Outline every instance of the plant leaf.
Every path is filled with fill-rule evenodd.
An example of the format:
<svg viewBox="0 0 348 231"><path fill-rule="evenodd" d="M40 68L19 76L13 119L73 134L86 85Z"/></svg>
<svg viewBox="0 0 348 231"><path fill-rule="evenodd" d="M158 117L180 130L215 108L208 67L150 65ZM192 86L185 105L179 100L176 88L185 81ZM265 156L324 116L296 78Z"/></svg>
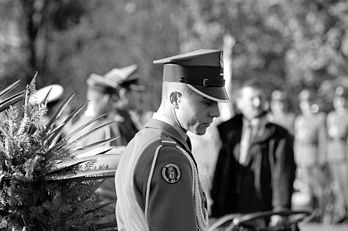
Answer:
<svg viewBox="0 0 348 231"><path fill-rule="evenodd" d="M85 147L82 148L75 151L71 154L71 156L76 157L81 156L79 155L84 156L83 154L85 154L98 147L100 146L98 145L99 146L88 148L90 149L85 149ZM111 150L113 149L109 148L106 148L108 149L103 149L99 151L95 151L97 152L92 155L101 155L106 153L110 151Z"/></svg>
<svg viewBox="0 0 348 231"><path fill-rule="evenodd" d="M80 140L86 138L95 132L95 131L105 127L114 123L116 123L116 121L108 121L110 122L105 122L105 123L94 128L86 132L82 135L76 138L72 141L70 142L74 143L79 141L77 140ZM114 138L112 139L117 139L118 137Z"/></svg>
<svg viewBox="0 0 348 231"><path fill-rule="evenodd" d="M19 84L20 80L17 80L17 81L13 83L9 86L3 90L0 91L0 97L4 96L5 95L16 88Z"/></svg>
<svg viewBox="0 0 348 231"><path fill-rule="evenodd" d="M69 139L75 135L86 127L98 120L106 116L108 114L103 114L95 118L88 121L77 128L71 133L66 136L66 137L64 138Z"/></svg>
<svg viewBox="0 0 348 231"><path fill-rule="evenodd" d="M72 180L79 180L84 181L91 180L104 179L108 177L114 177L116 170L112 169L97 169L95 170L90 170L80 171L76 173L56 174L51 175L53 176L46 176L45 175L44 180L49 181L53 181Z"/></svg>
<svg viewBox="0 0 348 231"><path fill-rule="evenodd" d="M63 169L71 167L88 162L96 162L99 160L96 160L105 157L111 157L109 156L113 154L101 154L97 156L89 156L81 158L77 158L70 160L61 162L57 164L52 168L45 173L44 175L46 174L50 174L54 172L56 172Z"/></svg>
<svg viewBox="0 0 348 231"><path fill-rule="evenodd" d="M9 106L13 105L18 102L24 98L24 91L20 91L22 92L17 93L10 97L3 100L1 100L0 105L0 112L8 108Z"/></svg>
<svg viewBox="0 0 348 231"><path fill-rule="evenodd" d="M63 129L65 124L60 124L62 125L57 126L53 131L48 137L47 136L45 141L47 145L51 146L52 141L56 140L54 139L56 138L60 135Z"/></svg>
<svg viewBox="0 0 348 231"><path fill-rule="evenodd" d="M74 156L76 156L83 153L84 152L86 152L103 145L107 143L111 142L117 139L118 137L114 138L111 138L100 141L95 142L91 144L83 146L84 147L79 147L77 148L72 150ZM75 154L75 152L77 153L79 154Z"/></svg>
<svg viewBox="0 0 348 231"><path fill-rule="evenodd" d="M47 133L48 131L55 122L56 121L58 116L61 114L64 109L69 103L75 95L75 93L73 93L65 99L57 110L52 116L46 127L46 130L45 128L44 133ZM81 106L80 105L80 110L76 110L76 111L80 111L86 104L86 103Z"/></svg>

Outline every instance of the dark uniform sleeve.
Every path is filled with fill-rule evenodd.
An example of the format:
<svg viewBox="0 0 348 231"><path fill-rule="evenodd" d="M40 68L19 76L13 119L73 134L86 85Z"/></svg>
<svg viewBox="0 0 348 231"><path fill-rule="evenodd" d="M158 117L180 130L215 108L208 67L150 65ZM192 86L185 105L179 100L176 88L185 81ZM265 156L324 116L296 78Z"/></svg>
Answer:
<svg viewBox="0 0 348 231"><path fill-rule="evenodd" d="M148 213L147 217L150 231L176 231L180 230L187 231L197 231L195 212L192 194L193 187L192 178L192 172L189 160L178 150L173 146L165 146L160 149L154 170L150 188L150 193L147 212ZM135 178L136 184L142 195L143 209L145 209L146 190L149 173L149 164L145 166L137 168ZM173 171L168 171L169 168Z"/></svg>
<svg viewBox="0 0 348 231"><path fill-rule="evenodd" d="M294 159L293 142L293 136L287 133L284 137L280 139L279 143L276 148L275 153L275 164L272 175L273 175L273 210L287 209L291 209L291 199L293 191L293 184L295 176L296 167Z"/></svg>

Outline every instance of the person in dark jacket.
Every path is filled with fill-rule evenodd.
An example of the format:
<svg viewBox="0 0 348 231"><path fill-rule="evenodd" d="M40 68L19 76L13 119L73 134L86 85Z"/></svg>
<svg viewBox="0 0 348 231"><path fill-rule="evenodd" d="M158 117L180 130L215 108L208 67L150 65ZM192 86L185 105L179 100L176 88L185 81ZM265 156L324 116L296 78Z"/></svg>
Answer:
<svg viewBox="0 0 348 231"><path fill-rule="evenodd" d="M232 213L244 214L262 211L289 209L291 208L291 198L293 191L293 183L295 175L296 166L294 161L293 144L293 138L286 129L267 120L267 114L268 110L266 97L261 84L255 81L251 81L243 85L236 97L236 105L240 112L229 120L218 125L218 129L222 143L222 147L219 153L214 174L211 195L213 202L212 207L211 216L217 218ZM275 225L285 220L278 216L272 217L271 224Z"/></svg>

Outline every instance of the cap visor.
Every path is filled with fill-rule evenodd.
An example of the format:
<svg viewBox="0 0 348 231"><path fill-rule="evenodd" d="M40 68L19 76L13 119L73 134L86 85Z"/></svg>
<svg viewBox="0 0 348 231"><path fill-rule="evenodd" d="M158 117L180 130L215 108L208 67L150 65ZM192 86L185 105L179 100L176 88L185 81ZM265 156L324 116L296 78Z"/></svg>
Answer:
<svg viewBox="0 0 348 231"><path fill-rule="evenodd" d="M187 84L192 90L206 98L207 98L214 101L227 103L231 101L230 100L226 91L225 87L206 87L197 85L193 85Z"/></svg>

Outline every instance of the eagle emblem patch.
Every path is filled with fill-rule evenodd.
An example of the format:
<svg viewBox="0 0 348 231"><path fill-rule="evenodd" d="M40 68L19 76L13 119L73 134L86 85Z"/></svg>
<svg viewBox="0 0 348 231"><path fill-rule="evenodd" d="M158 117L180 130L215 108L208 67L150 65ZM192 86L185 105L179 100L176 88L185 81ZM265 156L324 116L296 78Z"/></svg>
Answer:
<svg viewBox="0 0 348 231"><path fill-rule="evenodd" d="M180 168L175 164L166 164L162 169L162 178L168 183L172 184L176 183L180 180L181 174Z"/></svg>

